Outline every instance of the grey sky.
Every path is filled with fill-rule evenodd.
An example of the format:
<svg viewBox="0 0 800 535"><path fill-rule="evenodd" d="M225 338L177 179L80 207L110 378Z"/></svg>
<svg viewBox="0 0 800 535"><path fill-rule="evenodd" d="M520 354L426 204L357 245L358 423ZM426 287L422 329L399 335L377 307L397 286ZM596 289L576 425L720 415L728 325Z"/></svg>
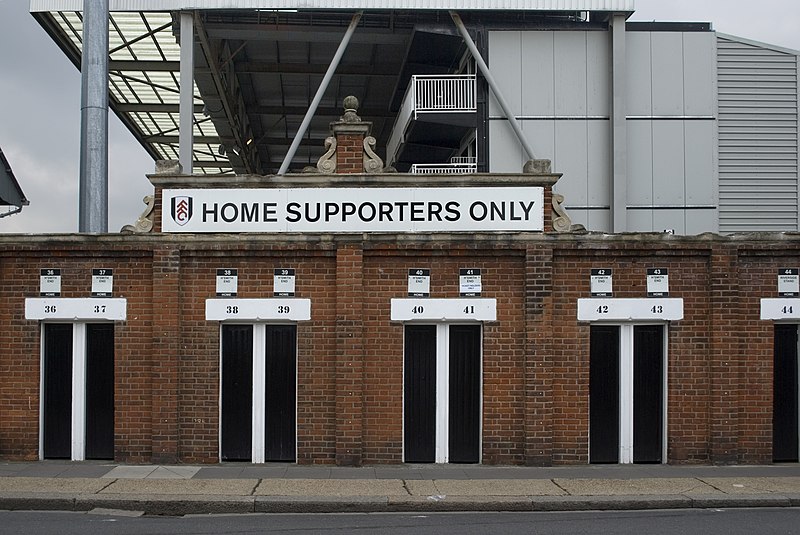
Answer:
<svg viewBox="0 0 800 535"><path fill-rule="evenodd" d="M19 214L0 219L0 233L76 232L77 226L80 119L80 74L28 13L28 0L0 0L0 144L31 204ZM636 0L637 11L631 20L686 21L711 22L717 31L800 51L800 0L761 0L757 2L741 0ZM143 209L142 197L150 193L152 188L145 177L154 167L152 160L112 113L109 122L109 231L115 232L136 219Z"/></svg>

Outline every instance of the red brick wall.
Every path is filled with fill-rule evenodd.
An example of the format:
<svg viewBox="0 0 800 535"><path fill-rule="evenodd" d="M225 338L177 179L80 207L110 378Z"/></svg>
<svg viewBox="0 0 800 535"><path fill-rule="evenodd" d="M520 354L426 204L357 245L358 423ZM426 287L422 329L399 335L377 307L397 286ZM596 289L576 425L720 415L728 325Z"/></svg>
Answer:
<svg viewBox="0 0 800 535"><path fill-rule="evenodd" d="M239 269L239 298L271 297L273 268L296 268L297 296L312 299L312 320L298 325L297 462L355 464L402 462L403 326L390 320L390 299L406 296L408 268L431 268L431 297L458 297L458 269L468 267L482 268L483 296L497 298L498 319L483 326L482 462L489 464L571 464L588 462L589 410L589 324L577 322L577 300L589 296L589 270L608 266L614 270L614 297L645 297L646 268L668 267L671 296L684 299L684 318L668 327L668 460L681 463L771 462L773 322L759 320L760 298L776 296L777 268L800 267L800 240L759 241L651 236L536 235L458 236L288 236L211 237L125 236L1 237L0 256L0 458L36 459L39 447L40 325L24 319L24 298L37 296L41 267L62 268L62 297L89 297L91 268L114 268L114 295L128 299L128 318L116 326L116 457L117 461L217 463L219 456L219 323L205 321L205 299L214 297L217 268L230 267Z"/></svg>

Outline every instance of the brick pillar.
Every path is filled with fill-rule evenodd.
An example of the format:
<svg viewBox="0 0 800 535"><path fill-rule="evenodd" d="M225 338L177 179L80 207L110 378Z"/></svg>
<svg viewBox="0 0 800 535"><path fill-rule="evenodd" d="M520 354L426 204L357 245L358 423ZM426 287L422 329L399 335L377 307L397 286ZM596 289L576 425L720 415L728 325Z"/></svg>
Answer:
<svg viewBox="0 0 800 535"><path fill-rule="evenodd" d="M336 298L337 321L336 404L336 465L359 466L362 460L363 392L364 333L363 321L363 250L360 245L348 244L339 247L337 251L336 278L337 293Z"/></svg>
<svg viewBox="0 0 800 535"><path fill-rule="evenodd" d="M551 247L529 245L526 250L525 269L525 314L526 336L525 389L525 460L527 465L542 466L552 465L552 336L551 332L553 251Z"/></svg>
<svg viewBox="0 0 800 535"><path fill-rule="evenodd" d="M180 321L179 285L180 273L180 250L173 248L156 248L153 254L153 292L152 305L153 313L152 330L153 334L152 387L152 462L156 464L175 464L178 460L178 396Z"/></svg>
<svg viewBox="0 0 800 535"><path fill-rule="evenodd" d="M357 113L359 103L357 97L349 96L344 99L344 113L338 121L330 123L331 134L335 140L335 150L328 152L318 161L317 168L320 172L341 174L374 173L383 171L383 162L374 152L375 139L370 136L372 123L361 120ZM326 147L330 146L326 140Z"/></svg>
<svg viewBox="0 0 800 535"><path fill-rule="evenodd" d="M736 463L738 456L738 433L739 361L741 353L739 331L739 324L741 316L739 298L738 250L736 246L725 245L713 247L712 251L710 271L711 309L711 323L712 327L709 382L711 407L710 424L710 460L716 464Z"/></svg>

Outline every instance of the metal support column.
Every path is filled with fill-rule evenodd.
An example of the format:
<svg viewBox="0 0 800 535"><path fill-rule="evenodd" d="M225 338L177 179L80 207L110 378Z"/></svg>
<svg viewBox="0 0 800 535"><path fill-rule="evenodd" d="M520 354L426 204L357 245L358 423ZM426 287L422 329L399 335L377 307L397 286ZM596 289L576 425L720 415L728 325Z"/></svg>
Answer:
<svg viewBox="0 0 800 535"><path fill-rule="evenodd" d="M308 109L296 135L277 173L279 175L284 175L289 166L314 115L336 69L362 16L362 12L359 12L354 15L348 28L338 48Z"/></svg>
<svg viewBox="0 0 800 535"><path fill-rule="evenodd" d="M450 14L459 32L474 58L479 69L489 84L491 89L516 135L527 155L528 159L536 159L533 150L515 116L507 103L501 93L498 85L484 60L469 34L460 17L457 13L451 11Z"/></svg>
<svg viewBox="0 0 800 535"><path fill-rule="evenodd" d="M611 26L612 52L612 138L613 162L612 191L611 207L612 214L612 226L611 231L617 233L627 231L627 115L626 78L626 14L615 14L612 18Z"/></svg>
<svg viewBox="0 0 800 535"><path fill-rule="evenodd" d="M83 47L81 63L81 138L80 161L79 206L79 232L89 232L94 233L107 232L108 226L108 76L109 0L95 0L84 3L83 36Z"/></svg>
<svg viewBox="0 0 800 535"><path fill-rule="evenodd" d="M194 21L192 12L181 12L180 17L180 98L179 113L180 117L179 124L179 158L184 174L193 174L193 128L194 108L193 104L194 82L193 78L194 56Z"/></svg>

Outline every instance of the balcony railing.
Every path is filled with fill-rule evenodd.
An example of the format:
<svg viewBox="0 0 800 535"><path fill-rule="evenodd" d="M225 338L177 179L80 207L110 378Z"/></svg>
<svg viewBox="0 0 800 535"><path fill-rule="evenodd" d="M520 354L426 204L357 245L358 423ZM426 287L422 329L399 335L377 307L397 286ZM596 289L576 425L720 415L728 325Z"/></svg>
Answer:
<svg viewBox="0 0 800 535"><path fill-rule="evenodd" d="M435 112L476 112L476 75L414 75L412 79L411 87L413 93L415 114Z"/></svg>
<svg viewBox="0 0 800 535"><path fill-rule="evenodd" d="M412 174L467 174L477 172L477 163L475 157L452 157L450 163L424 164L412 164L411 171Z"/></svg>
<svg viewBox="0 0 800 535"><path fill-rule="evenodd" d="M412 118L417 119L420 114L447 113L476 113L476 76L472 75L413 75L387 145L387 159L390 163L394 162L400 146L405 140L405 132Z"/></svg>

